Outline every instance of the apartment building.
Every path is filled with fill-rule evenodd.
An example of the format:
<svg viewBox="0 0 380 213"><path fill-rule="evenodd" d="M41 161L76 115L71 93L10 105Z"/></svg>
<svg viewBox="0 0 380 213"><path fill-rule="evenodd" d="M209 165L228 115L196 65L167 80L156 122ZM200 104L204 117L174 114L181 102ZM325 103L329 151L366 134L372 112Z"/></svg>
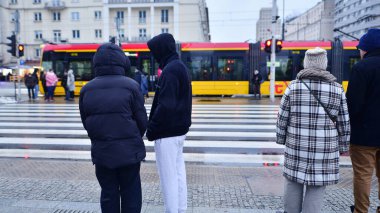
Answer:
<svg viewBox="0 0 380 213"><path fill-rule="evenodd" d="M259 41L264 41L271 38L272 36L271 30L272 24L272 8L261 8L260 11L259 19L256 24L256 40ZM281 24L280 20L277 20L276 27L276 31L275 35L280 36L281 34Z"/></svg>
<svg viewBox="0 0 380 213"><path fill-rule="evenodd" d="M6 37L16 31L17 20L19 24L18 36L19 42L25 44L25 61L38 61L41 55L40 45L44 43L100 43L109 41L110 37L115 37L122 42L145 42L154 36L164 32L173 34L178 41L201 42L210 40L208 17L208 11L205 0L1 0L0 5L0 20L3 24L0 30L0 38L3 43L8 43ZM6 64L11 63L11 56L7 52L8 46L1 44L0 59L0 64ZM16 10L19 14L17 18Z"/></svg>
<svg viewBox="0 0 380 213"><path fill-rule="evenodd" d="M334 39L333 38L334 16L334 0L322 0L313 7L308 10L304 13L298 16L286 21L285 26L285 40L292 41L330 40Z"/></svg>
<svg viewBox="0 0 380 213"><path fill-rule="evenodd" d="M359 38L364 34L371 28L380 28L380 0L335 0L335 6L334 15L335 13L334 22L334 27L342 31L358 38ZM352 40L352 38L344 35L338 32L334 32L334 36L341 38L343 40Z"/></svg>

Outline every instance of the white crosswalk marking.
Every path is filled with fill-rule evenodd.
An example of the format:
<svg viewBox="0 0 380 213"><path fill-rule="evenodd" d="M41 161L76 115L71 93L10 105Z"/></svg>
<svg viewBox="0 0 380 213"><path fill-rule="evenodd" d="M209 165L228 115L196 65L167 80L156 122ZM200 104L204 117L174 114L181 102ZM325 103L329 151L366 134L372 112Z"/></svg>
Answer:
<svg viewBox="0 0 380 213"><path fill-rule="evenodd" d="M193 105L192 124L185 143L185 160L189 162L212 164L238 164L245 165L282 164L283 158L283 146L275 144L275 128L278 106L272 105L219 105ZM0 106L0 157L50 158L61 159L90 159L90 152L91 142L82 125L77 104L8 104ZM154 142L144 140L147 150L146 160L154 162ZM146 104L148 114L151 106Z"/></svg>

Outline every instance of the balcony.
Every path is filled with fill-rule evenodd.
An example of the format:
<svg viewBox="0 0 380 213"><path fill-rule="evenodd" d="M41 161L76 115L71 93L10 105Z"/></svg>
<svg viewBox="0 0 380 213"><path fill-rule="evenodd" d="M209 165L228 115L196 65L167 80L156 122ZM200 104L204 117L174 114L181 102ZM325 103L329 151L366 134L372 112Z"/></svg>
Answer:
<svg viewBox="0 0 380 213"><path fill-rule="evenodd" d="M45 3L45 9L57 11L58 10L62 10L66 8L65 2L54 0L50 1L49 1Z"/></svg>
<svg viewBox="0 0 380 213"><path fill-rule="evenodd" d="M111 4L118 4L135 3L171 3L175 1L173 0L109 0L108 3Z"/></svg>

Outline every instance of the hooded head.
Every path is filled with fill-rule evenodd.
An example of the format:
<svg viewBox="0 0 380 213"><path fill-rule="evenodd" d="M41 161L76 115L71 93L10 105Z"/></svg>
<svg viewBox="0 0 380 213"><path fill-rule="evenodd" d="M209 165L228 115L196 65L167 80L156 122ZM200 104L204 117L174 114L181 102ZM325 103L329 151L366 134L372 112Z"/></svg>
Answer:
<svg viewBox="0 0 380 213"><path fill-rule="evenodd" d="M130 62L128 58L118 45L116 45L111 43L107 43L102 45L97 49L97 50L93 58L93 65L95 72L95 76L112 75L123 75L123 77L130 68Z"/></svg>
<svg viewBox="0 0 380 213"><path fill-rule="evenodd" d="M176 49L176 45L174 37L171 34L165 33L153 37L151 40L149 40L147 44L153 56L160 65L160 68L163 68L166 64L168 59L172 56L177 55Z"/></svg>
<svg viewBox="0 0 380 213"><path fill-rule="evenodd" d="M357 48L361 50L366 52L370 52L376 50L380 50L380 29L369 29L368 32L361 37L358 45Z"/></svg>
<svg viewBox="0 0 380 213"><path fill-rule="evenodd" d="M317 48L307 50L305 54L304 63L304 67L305 69L312 68L322 70L326 70L328 63L326 50L316 47Z"/></svg>
<svg viewBox="0 0 380 213"><path fill-rule="evenodd" d="M68 69L68 74L73 74L73 70L71 68L69 71Z"/></svg>

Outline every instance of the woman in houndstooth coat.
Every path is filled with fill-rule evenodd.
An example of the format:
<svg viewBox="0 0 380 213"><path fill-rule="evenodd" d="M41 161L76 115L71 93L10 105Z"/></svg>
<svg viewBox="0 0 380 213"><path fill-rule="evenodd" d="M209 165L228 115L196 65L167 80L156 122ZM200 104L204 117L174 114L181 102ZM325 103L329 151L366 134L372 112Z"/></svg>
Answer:
<svg viewBox="0 0 380 213"><path fill-rule="evenodd" d="M320 212L323 202L323 196L326 185L336 184L339 179L339 159L340 153L344 153L348 151L350 132L350 127L349 118L345 94L343 88L339 83L335 82L336 78L326 70L327 66L327 52L320 48L315 48L307 51L305 55L304 64L305 69L298 74L296 80L292 81L286 90L282 98L277 123L277 143L285 145L285 159L283 171L285 179L285 190L284 203L286 212L305 212L309 213ZM303 202L303 191L305 185L306 187L306 194Z"/></svg>

